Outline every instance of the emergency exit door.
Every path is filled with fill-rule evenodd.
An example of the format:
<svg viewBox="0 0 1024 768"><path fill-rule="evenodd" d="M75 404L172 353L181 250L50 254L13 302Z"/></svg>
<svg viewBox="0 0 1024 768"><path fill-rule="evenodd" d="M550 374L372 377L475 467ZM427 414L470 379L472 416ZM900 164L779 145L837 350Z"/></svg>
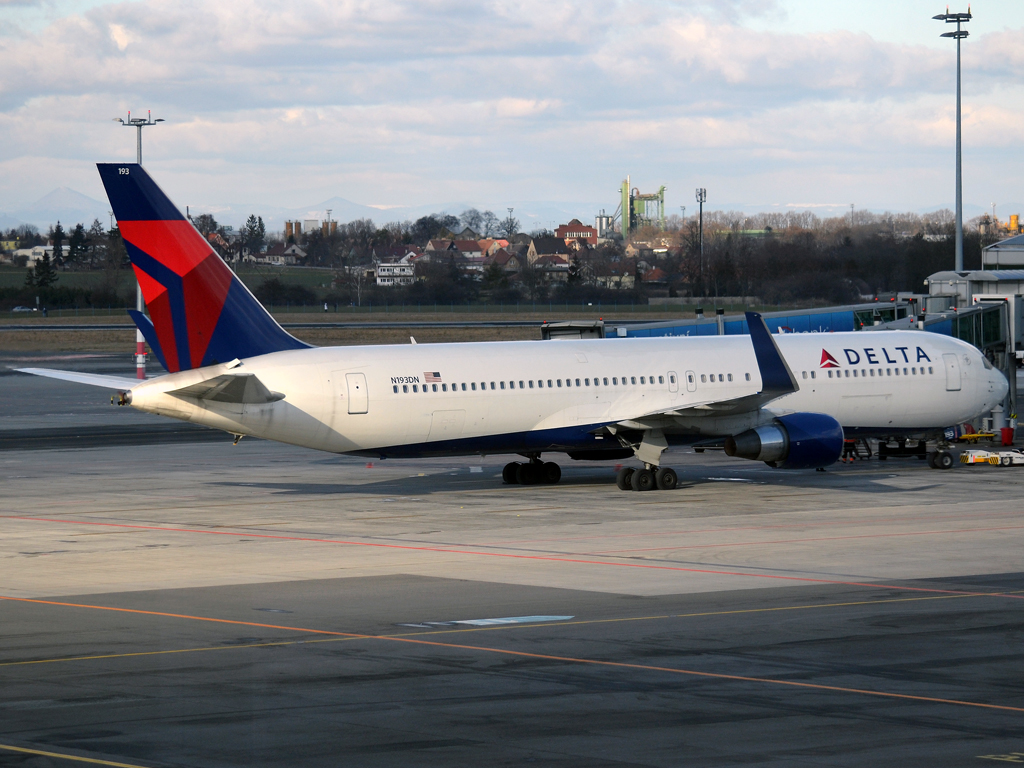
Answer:
<svg viewBox="0 0 1024 768"><path fill-rule="evenodd" d="M348 400L348 414L364 414L368 412L368 396L365 375L361 373L347 373L346 377Z"/></svg>

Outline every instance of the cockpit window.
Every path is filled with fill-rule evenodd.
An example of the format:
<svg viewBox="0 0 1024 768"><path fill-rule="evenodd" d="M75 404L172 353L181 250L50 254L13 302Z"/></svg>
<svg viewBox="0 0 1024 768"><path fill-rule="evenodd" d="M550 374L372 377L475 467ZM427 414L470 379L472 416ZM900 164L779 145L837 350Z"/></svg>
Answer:
<svg viewBox="0 0 1024 768"><path fill-rule="evenodd" d="M991 370L994 368L993 366L987 357L983 355L982 360L983 364L986 369Z"/></svg>

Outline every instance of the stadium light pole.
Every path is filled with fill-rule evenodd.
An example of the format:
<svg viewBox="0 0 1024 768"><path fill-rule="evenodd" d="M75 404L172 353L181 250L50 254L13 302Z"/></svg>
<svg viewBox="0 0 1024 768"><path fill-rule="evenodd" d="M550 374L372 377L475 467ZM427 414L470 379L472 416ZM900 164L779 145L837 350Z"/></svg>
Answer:
<svg viewBox="0 0 1024 768"><path fill-rule="evenodd" d="M946 13L933 16L933 19L956 24L957 28L955 32L942 33L941 37L955 39L957 52L956 75L956 162L955 180L956 186L955 239L955 271L959 272L963 270L962 190L961 131L961 40L969 35L968 31L961 28L961 24L965 24L970 21L972 16L969 4L967 13L950 13L947 6Z"/></svg>
<svg viewBox="0 0 1024 768"><path fill-rule="evenodd" d="M144 127L152 126L165 121L159 118L155 120L151 118L151 111L147 111L147 118L132 118L129 110L127 119L114 117L114 121L120 122L123 127L135 127L137 131L137 164L142 166L142 131ZM137 379L145 379L146 373L145 339L141 331L137 327L136 334L136 373ZM141 313L145 311L145 305L141 285L137 282L136 301L136 310Z"/></svg>
<svg viewBox="0 0 1024 768"><path fill-rule="evenodd" d="M704 289L703 267L704 255L703 230L703 205L706 200L706 188L697 188L695 196L699 206L699 246L700 250L699 261L699 275L702 293Z"/></svg>

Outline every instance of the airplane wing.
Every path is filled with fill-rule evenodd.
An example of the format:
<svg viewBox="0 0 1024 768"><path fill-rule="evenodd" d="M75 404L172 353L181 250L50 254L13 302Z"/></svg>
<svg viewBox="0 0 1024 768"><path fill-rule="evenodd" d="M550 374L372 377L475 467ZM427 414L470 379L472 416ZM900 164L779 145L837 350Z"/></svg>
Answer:
<svg viewBox="0 0 1024 768"><path fill-rule="evenodd" d="M136 379L105 375L84 373L51 369L24 368L15 370L19 372L78 383L118 390L129 390L138 385L141 381Z"/></svg>
<svg viewBox="0 0 1024 768"><path fill-rule="evenodd" d="M169 395L222 402L245 404L264 404L284 399L284 394L271 391L252 373L241 373L237 374L225 374L175 390L167 391Z"/></svg>
<svg viewBox="0 0 1024 768"><path fill-rule="evenodd" d="M799 387L796 379L781 353L761 315L755 312L747 312L746 317L762 383L762 390L754 394L723 400L712 400L646 413L619 423L621 427L636 428L644 426L643 422L677 416L719 416L754 411L779 398L797 391Z"/></svg>

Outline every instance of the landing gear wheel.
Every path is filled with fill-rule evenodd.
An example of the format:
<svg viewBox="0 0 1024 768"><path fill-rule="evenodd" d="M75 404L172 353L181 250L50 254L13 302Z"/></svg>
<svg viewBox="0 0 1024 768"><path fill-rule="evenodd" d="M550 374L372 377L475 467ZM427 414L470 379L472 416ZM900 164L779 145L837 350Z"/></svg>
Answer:
<svg viewBox="0 0 1024 768"><path fill-rule="evenodd" d="M540 471L543 483L548 484L554 484L558 483L561 477L561 470L558 464L551 462L546 462L541 466Z"/></svg>
<svg viewBox="0 0 1024 768"><path fill-rule="evenodd" d="M655 485L654 473L646 469L638 469L633 474L631 480L631 486L633 491L646 491L654 489Z"/></svg>
<svg viewBox="0 0 1024 768"><path fill-rule="evenodd" d="M655 474L656 487L660 490L673 490L677 487L678 480L676 472L672 469L668 467L661 467Z"/></svg>
<svg viewBox="0 0 1024 768"><path fill-rule="evenodd" d="M936 469L937 467L935 461L938 454L936 452L932 452L927 454L927 461L930 468Z"/></svg>
<svg viewBox="0 0 1024 768"><path fill-rule="evenodd" d="M521 464L517 462L510 462L503 467L502 474L502 479L505 484L516 484L519 482L517 478L517 472Z"/></svg>
<svg viewBox="0 0 1024 768"><path fill-rule="evenodd" d="M941 451L936 454L935 463L935 467L939 469L947 470L952 468L954 464L953 456L947 451Z"/></svg>
<svg viewBox="0 0 1024 768"><path fill-rule="evenodd" d="M517 482L521 485L533 485L541 482L541 476L540 465L532 463L519 464L517 471Z"/></svg>
<svg viewBox="0 0 1024 768"><path fill-rule="evenodd" d="M616 481L617 487L621 490L632 490L631 480L635 470L631 467L623 467L618 472L616 476Z"/></svg>

